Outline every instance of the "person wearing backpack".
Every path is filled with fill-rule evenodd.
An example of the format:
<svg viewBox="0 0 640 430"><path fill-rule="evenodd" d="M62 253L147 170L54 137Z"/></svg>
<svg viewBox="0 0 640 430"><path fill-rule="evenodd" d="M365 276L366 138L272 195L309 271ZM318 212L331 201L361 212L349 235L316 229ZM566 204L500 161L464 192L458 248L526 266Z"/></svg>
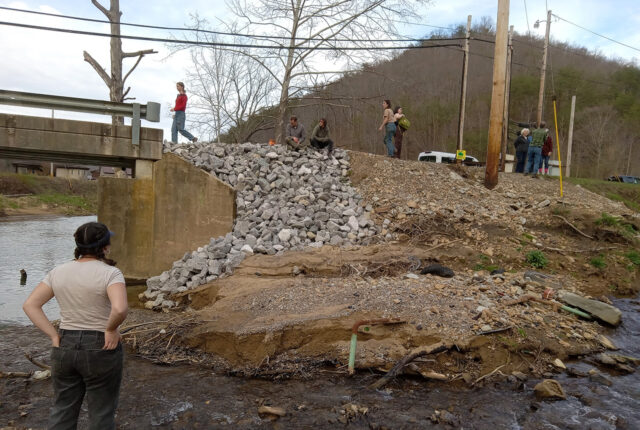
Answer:
<svg viewBox="0 0 640 430"><path fill-rule="evenodd" d="M395 121L396 129L394 136L394 140L395 152L394 157L400 159L401 157L401 153L403 137L404 132L408 129L409 123L404 114L402 107L396 106L394 110L394 117Z"/></svg>

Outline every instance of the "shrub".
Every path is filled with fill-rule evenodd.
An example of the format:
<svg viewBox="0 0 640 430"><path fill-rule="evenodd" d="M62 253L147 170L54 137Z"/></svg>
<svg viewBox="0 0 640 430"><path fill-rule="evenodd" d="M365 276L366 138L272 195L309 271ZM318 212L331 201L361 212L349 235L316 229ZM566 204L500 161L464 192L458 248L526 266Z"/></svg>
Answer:
<svg viewBox="0 0 640 430"><path fill-rule="evenodd" d="M547 266L548 262L547 258L545 257L544 253L538 250L534 250L527 253L526 258L527 263L533 267L539 269L541 269Z"/></svg>

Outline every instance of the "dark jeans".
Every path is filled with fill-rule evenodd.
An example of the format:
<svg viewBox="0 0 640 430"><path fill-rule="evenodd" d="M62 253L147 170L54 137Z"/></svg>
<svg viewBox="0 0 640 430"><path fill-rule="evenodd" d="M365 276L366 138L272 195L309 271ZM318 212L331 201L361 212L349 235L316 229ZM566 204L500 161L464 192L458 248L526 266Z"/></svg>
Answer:
<svg viewBox="0 0 640 430"><path fill-rule="evenodd" d="M396 131L394 136L395 156L396 158L400 159L401 157L401 151L402 147L403 137L404 130L400 126L396 126Z"/></svg>
<svg viewBox="0 0 640 430"><path fill-rule="evenodd" d="M49 429L57 430L66 429L76 429L78 416L86 392L89 412L89 429L115 429L115 412L117 407L123 367L123 352L121 343L113 350L102 350L104 343L104 333L96 331L78 330L60 330L61 337L60 346L52 348L51 354L52 372L55 400L50 416Z"/></svg>
<svg viewBox="0 0 640 430"><path fill-rule="evenodd" d="M325 142L321 142L317 140L313 137L310 141L310 143L314 148L318 149L322 149L326 147L328 147L328 154L332 153L334 149L334 145L333 140L329 139Z"/></svg>
<svg viewBox="0 0 640 430"><path fill-rule="evenodd" d="M524 151L516 151L516 158L517 160L515 172L518 173L524 173L525 163L526 162L528 149Z"/></svg>
<svg viewBox="0 0 640 430"><path fill-rule="evenodd" d="M548 170L550 157L549 155L541 155L541 158L539 166L539 170L540 170L544 167L547 171Z"/></svg>

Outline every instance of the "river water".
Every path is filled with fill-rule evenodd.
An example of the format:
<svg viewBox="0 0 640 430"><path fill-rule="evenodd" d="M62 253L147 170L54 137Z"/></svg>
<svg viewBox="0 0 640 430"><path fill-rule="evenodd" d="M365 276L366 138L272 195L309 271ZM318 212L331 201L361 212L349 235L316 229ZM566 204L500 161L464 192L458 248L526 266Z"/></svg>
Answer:
<svg viewBox="0 0 640 430"><path fill-rule="evenodd" d="M73 259L73 252L75 248L73 234L78 227L84 223L97 220L95 216L72 217L52 217L22 217L0 218L0 323L10 323L29 324L30 322L22 310L22 304L38 283L43 279L47 272L57 265ZM51 321L59 318L59 310L58 305L54 298L44 306L45 312ZM27 280L26 285L20 285L20 269L27 270Z"/></svg>
<svg viewBox="0 0 640 430"><path fill-rule="evenodd" d="M531 379L519 388L507 381L492 383L477 389L454 389L445 384L402 378L382 391L372 391L364 388L380 376L363 372L353 379L333 373L310 380L270 381L228 377L194 366L157 366L130 356L121 397L122 406L118 414L121 428L275 428L257 416L257 404L263 402L284 408L290 412L275 425L279 428L407 428L519 429L524 430L552 429L563 430L640 429L640 372L622 376L603 373L611 382L611 386L586 378L573 378L563 374L555 375L569 397L565 401L539 402L533 396L533 386L539 381ZM84 222L93 221L95 217L67 218L29 219L0 222L0 333L4 323L25 325L28 321L21 311L21 303L51 267L73 258L73 231ZM640 357L640 299L617 299L613 303L623 311L623 325L606 333L621 349L620 354ZM36 384L25 401L40 405L41 413L31 412L27 421L36 426L44 425L51 394L49 385ZM347 402L369 408L366 415L353 418L347 425L340 424L341 410ZM42 335L27 328L5 328L3 333L18 333L24 346L42 343ZM431 417L436 409L449 411L454 423L452 427L432 422ZM567 364L584 372L595 367L586 360ZM24 389L17 389L13 392L7 391L7 402L19 401ZM58 305L53 302L45 309L50 319L58 318ZM29 277L25 287L19 284L21 267L27 270Z"/></svg>

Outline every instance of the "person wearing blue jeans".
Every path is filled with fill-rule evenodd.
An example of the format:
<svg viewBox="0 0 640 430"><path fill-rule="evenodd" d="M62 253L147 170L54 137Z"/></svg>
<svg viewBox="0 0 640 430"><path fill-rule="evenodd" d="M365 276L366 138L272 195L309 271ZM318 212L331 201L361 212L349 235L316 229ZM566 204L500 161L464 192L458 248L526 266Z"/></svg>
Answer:
<svg viewBox="0 0 640 430"><path fill-rule="evenodd" d="M388 99L383 101L382 105L384 110L383 117L383 121L379 128L379 131L382 131L384 127L385 134L384 139L384 143L387 149L387 154L389 157L393 157L395 152L395 147L393 142L396 129L394 114L391 108L391 103Z"/></svg>
<svg viewBox="0 0 640 430"><path fill-rule="evenodd" d="M176 87L179 93L176 99L176 102L174 107L169 110L174 113L174 115L171 132L171 140L173 143L177 143L178 137L178 132L195 144L198 139L186 130L185 129L186 114L185 113L187 101L187 97L184 85L182 82L177 82Z"/></svg>
<svg viewBox="0 0 640 430"><path fill-rule="evenodd" d="M538 176L538 169L541 162L542 152L542 148L547 137L547 132L545 128L545 122L541 122L538 127L532 133L532 140L529 146L527 157L527 167L525 170L525 175L531 174L534 178Z"/></svg>

